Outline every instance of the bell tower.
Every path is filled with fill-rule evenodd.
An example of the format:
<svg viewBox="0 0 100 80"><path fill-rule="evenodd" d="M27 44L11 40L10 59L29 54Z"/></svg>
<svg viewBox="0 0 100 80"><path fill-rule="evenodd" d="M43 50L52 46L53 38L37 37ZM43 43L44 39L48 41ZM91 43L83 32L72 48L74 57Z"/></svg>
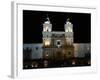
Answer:
<svg viewBox="0 0 100 80"><path fill-rule="evenodd" d="M65 25L64 26L65 30L65 34L66 44L66 56L67 58L71 58L72 57L73 59L74 55L74 51L73 40L73 24L69 21L71 20L67 19Z"/></svg>
<svg viewBox="0 0 100 80"><path fill-rule="evenodd" d="M51 52L52 54L51 49L51 43L52 29L52 25L48 16L47 16L46 20L43 24L43 32L42 30L43 38L43 57L44 59L48 59L51 58Z"/></svg>
<svg viewBox="0 0 100 80"><path fill-rule="evenodd" d="M64 26L65 26L65 36L67 44L68 45L73 45L73 25L68 18L67 20Z"/></svg>
<svg viewBox="0 0 100 80"><path fill-rule="evenodd" d="M52 25L48 16L47 15L47 19L43 24L43 33L42 31L43 35L43 45L45 46L49 46L51 43L51 37Z"/></svg>

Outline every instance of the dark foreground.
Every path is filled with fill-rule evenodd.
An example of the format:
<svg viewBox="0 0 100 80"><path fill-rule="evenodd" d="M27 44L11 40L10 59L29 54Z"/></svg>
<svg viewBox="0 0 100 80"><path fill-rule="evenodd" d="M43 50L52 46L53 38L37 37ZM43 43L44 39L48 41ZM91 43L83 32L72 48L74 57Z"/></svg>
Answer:
<svg viewBox="0 0 100 80"><path fill-rule="evenodd" d="M85 66L91 66L91 62L89 58L68 58L70 59L62 60L56 60L44 59L40 59L28 60L24 60L23 63L23 69L33 69L46 68L53 68L66 67L72 67Z"/></svg>

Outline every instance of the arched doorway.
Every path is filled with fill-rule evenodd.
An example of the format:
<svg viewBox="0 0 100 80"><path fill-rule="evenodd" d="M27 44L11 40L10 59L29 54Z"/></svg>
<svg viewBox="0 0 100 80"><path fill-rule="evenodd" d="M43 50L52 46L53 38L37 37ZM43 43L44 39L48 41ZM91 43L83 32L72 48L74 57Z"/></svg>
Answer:
<svg viewBox="0 0 100 80"><path fill-rule="evenodd" d="M58 51L56 54L56 59L58 60L62 60L62 52Z"/></svg>

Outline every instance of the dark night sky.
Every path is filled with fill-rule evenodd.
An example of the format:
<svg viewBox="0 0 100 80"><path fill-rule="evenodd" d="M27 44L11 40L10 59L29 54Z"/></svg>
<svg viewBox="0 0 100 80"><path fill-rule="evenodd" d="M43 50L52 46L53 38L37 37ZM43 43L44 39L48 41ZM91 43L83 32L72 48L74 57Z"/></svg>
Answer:
<svg viewBox="0 0 100 80"><path fill-rule="evenodd" d="M48 14L50 20L52 24L53 31L64 31L64 25L67 18L70 18L70 22L71 21L73 25L74 35L74 43L90 43L91 41L91 14L81 13L75 13L59 12L51 12L41 11L37 11L23 10L23 43L42 43L42 31L44 20L45 22Z"/></svg>

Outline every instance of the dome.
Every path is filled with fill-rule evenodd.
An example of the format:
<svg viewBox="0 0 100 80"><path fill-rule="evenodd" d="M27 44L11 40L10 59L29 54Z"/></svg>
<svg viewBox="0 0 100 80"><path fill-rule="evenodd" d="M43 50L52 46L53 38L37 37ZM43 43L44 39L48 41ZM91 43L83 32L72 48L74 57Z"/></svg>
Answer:
<svg viewBox="0 0 100 80"><path fill-rule="evenodd" d="M71 25L71 24L69 17L66 21L66 24Z"/></svg>
<svg viewBox="0 0 100 80"><path fill-rule="evenodd" d="M48 14L46 19L47 20L43 23L50 24L50 20L48 16Z"/></svg>
<svg viewBox="0 0 100 80"><path fill-rule="evenodd" d="M67 21L66 24L71 24L71 22Z"/></svg>
<svg viewBox="0 0 100 80"><path fill-rule="evenodd" d="M50 21L46 21L43 23L50 24Z"/></svg>

